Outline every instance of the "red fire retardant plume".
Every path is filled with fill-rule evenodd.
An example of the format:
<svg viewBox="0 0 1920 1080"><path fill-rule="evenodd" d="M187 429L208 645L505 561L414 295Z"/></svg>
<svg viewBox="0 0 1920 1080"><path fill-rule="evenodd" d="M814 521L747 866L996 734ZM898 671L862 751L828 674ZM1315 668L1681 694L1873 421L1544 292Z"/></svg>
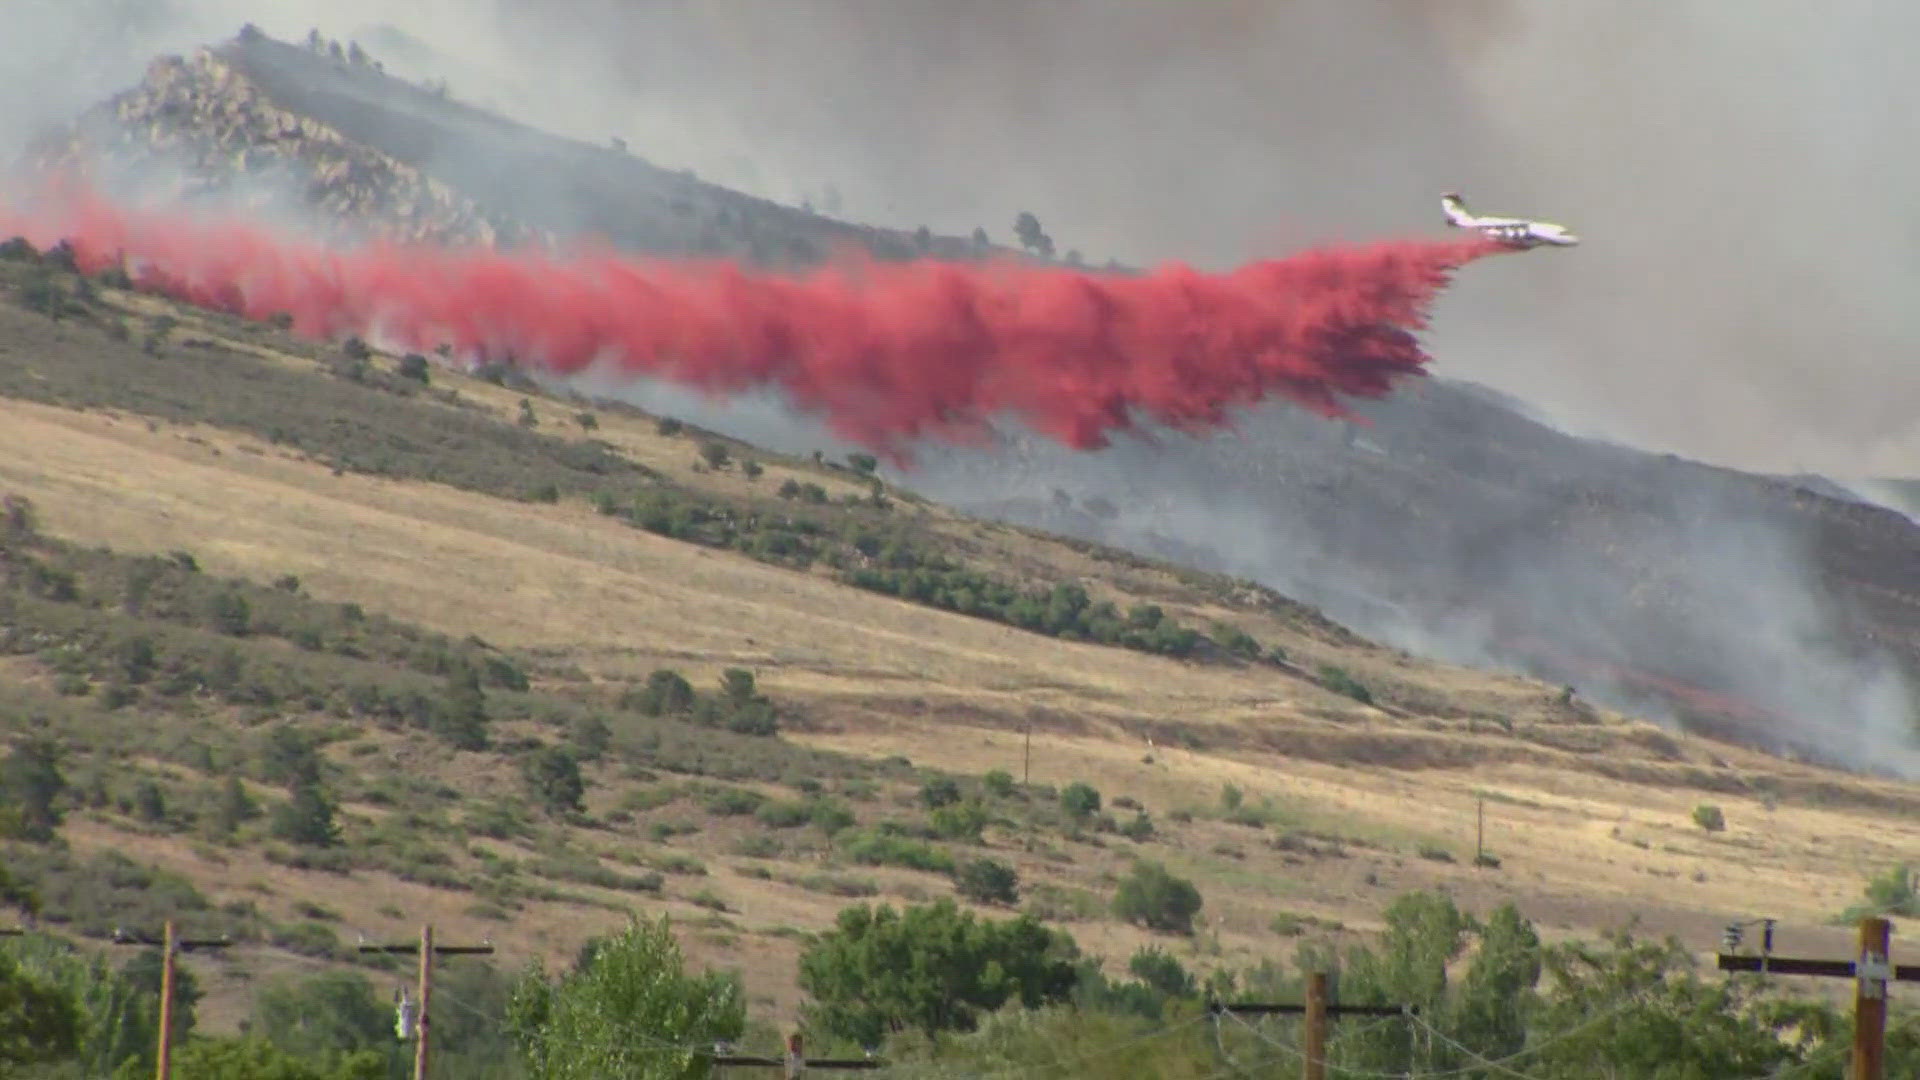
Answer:
<svg viewBox="0 0 1920 1080"><path fill-rule="evenodd" d="M315 336L367 335L425 353L449 343L457 354L514 362L566 375L587 369L661 378L720 394L776 384L799 406L824 414L843 437L891 453L928 434L970 438L997 414L1012 414L1072 448L1095 448L1139 418L1196 431L1226 424L1226 408L1279 396L1326 415L1345 416L1338 396L1378 397L1428 362L1412 331L1425 327L1428 305L1462 264L1506 249L1488 240L1404 241L1319 249L1212 274L1173 264L1137 277L1004 265L863 262L792 276L759 273L726 263L641 260L594 248L568 256L383 244L333 251L243 223L121 207L95 196L68 195L16 218L0 235L22 233L41 247L64 238L88 273L122 262L140 288L255 319L288 313L297 332Z"/></svg>

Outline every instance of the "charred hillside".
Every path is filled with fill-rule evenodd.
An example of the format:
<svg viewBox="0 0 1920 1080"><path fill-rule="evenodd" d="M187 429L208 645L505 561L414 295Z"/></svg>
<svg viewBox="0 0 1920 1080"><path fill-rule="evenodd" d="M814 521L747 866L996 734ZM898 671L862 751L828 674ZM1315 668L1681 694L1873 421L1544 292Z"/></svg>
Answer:
<svg viewBox="0 0 1920 1080"><path fill-rule="evenodd" d="M1018 437L994 448L924 456L909 484L966 510L1252 578L1321 607L1358 630L1446 660L1521 668L1596 697L1730 737L1819 759L1912 771L1914 720L1906 682L1920 667L1920 532L1906 517L1849 498L1836 486L1756 476L1570 436L1528 417L1523 407L1471 386L1437 379L1390 400L1360 405L1369 423L1355 429L1279 408L1251 414L1235 433L1200 440L1166 433L1088 454ZM163 166L206 189L293 191L306 208L364 229L419 239L522 243L592 235L636 251L799 266L850 243L885 257L976 257L973 241L858 226L728 190L624 152L552 136L387 75L373 59L320 42L294 46L246 33L220 47L157 62L144 83L90 113L45 159L67 163L104 159L147 172ZM789 417L753 436L802 450L820 445L818 431ZM726 430L725 409L699 420Z"/></svg>
<svg viewBox="0 0 1920 1080"><path fill-rule="evenodd" d="M917 482L926 493L980 512L1255 578L1316 605L1360 631L1456 661L1513 666L1600 697L1777 750L1861 764L1912 732L1904 684L1920 664L1920 530L1898 513L1787 482L1561 434L1472 386L1439 380L1393 399L1360 405L1368 424L1354 428L1276 409L1252 416L1233 434L1202 440L1167 434L1087 456L1028 439L987 458L945 458Z"/></svg>

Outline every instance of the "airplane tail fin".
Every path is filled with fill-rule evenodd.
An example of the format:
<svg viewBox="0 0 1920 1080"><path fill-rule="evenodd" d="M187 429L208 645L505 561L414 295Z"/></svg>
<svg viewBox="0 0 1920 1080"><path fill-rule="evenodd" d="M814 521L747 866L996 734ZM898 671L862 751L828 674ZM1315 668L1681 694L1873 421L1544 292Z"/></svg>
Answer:
<svg viewBox="0 0 1920 1080"><path fill-rule="evenodd" d="M1469 215L1464 203L1458 194L1453 192L1448 192L1442 195L1441 202L1447 222L1450 226L1461 227Z"/></svg>

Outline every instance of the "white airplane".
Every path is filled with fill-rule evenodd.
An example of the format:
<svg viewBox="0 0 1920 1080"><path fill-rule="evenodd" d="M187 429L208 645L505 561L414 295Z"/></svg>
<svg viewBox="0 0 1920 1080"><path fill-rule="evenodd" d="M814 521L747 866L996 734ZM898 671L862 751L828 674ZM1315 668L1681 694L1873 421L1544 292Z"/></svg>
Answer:
<svg viewBox="0 0 1920 1080"><path fill-rule="evenodd" d="M1579 238L1560 224L1507 217L1477 216L1470 213L1458 194L1450 192L1442 196L1442 206L1449 226L1477 230L1492 238L1522 249L1548 244L1558 246L1571 246L1579 243Z"/></svg>

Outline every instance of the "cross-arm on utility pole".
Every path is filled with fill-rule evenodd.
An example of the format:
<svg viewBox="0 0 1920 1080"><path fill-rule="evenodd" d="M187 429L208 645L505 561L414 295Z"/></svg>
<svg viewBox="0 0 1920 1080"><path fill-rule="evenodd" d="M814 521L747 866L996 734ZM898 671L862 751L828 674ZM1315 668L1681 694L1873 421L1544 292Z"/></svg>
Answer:
<svg viewBox="0 0 1920 1080"><path fill-rule="evenodd" d="M360 953L409 954L418 956L417 980L414 1024L415 1050L413 1080L425 1080L428 1068L430 1027L428 1018L434 958L438 956L492 954L495 950L491 943L476 945L439 945L434 942L432 925L422 925L419 943L359 945Z"/></svg>
<svg viewBox="0 0 1920 1080"><path fill-rule="evenodd" d="M1882 917L1869 917L1860 921L1857 959L1848 960L1771 957L1772 920L1757 920L1766 924L1765 952L1759 956L1731 954L1740 943L1739 923L1730 924L1722 942L1726 950L1717 955L1718 970L1853 979L1856 983L1854 1039L1850 1080L1884 1080L1884 1057L1886 1002L1889 981L1920 983L1920 965L1893 965L1890 961L1890 923Z"/></svg>
<svg viewBox="0 0 1920 1080"><path fill-rule="evenodd" d="M1303 1059L1305 1080L1325 1080L1325 1055L1328 1019L1349 1016L1415 1016L1419 1007L1407 1004L1367 1005L1342 1005L1329 1002L1328 978L1325 972L1312 972L1307 975L1304 1003L1225 1003L1209 998L1206 1003L1207 1012L1216 1024L1220 1014L1273 1015L1300 1015L1304 1017Z"/></svg>
<svg viewBox="0 0 1920 1080"><path fill-rule="evenodd" d="M126 932L117 927L113 932L112 940L115 945L161 945L162 961L156 1057L156 1080L169 1080L172 1042L172 1014L175 961L176 954L184 951L225 948L232 944L228 937L202 939L182 938L177 935L174 921L168 919L164 924L162 936L159 940Z"/></svg>

